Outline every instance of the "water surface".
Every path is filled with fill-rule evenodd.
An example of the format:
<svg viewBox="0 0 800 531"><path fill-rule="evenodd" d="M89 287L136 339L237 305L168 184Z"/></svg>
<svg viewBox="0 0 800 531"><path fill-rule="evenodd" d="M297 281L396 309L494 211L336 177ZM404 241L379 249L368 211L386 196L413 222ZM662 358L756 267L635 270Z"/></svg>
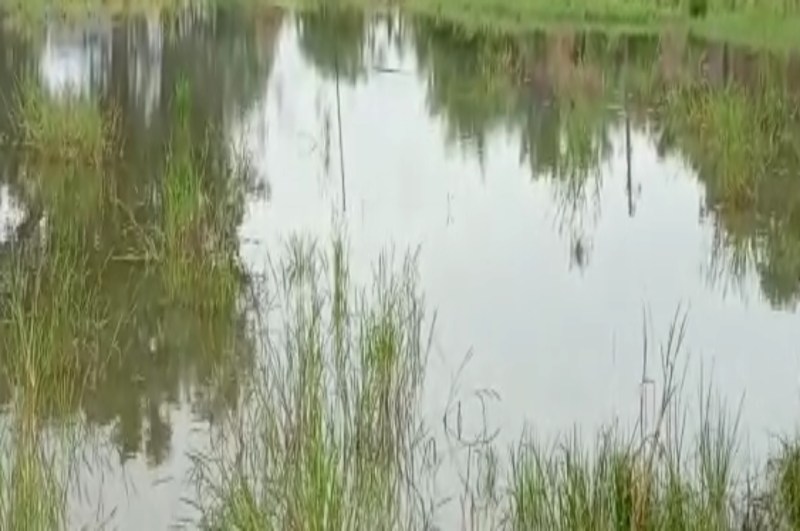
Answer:
<svg viewBox="0 0 800 531"><path fill-rule="evenodd" d="M800 189L798 156L800 65L797 54L759 51L672 34L623 37L565 31L515 35L481 34L425 19L347 12L333 14L199 10L173 15L97 21L85 26L49 23L31 32L8 24L0 32L0 95L8 102L24 72L32 72L53 99L74 91L97 95L100 105L119 107L125 146L123 159L110 175L121 201L142 220L156 217L158 181L174 124L170 108L175 86L184 79L192 93L191 127L212 132L221 157L245 156L252 173L235 222L239 255L253 279L265 271L293 233L326 240L345 233L356 279L369 280L376 257L387 248L418 250L421 285L437 318L425 403L431 423L438 423L454 384L461 399L484 387L498 392L487 422L501 430L501 440L514 441L527 421L546 437L577 427L588 433L615 417L628 426L636 419L642 375L643 326L650 326L651 342L663 338L678 307L688 310L687 348L691 389L704 373L734 408L741 397L747 451L761 456L773 433L794 431L800 404ZM98 498L116 528L163 528L193 514L182 500L192 492L185 479L191 465L187 452L204 448L208 427L238 403L238 376L246 375L258 350L246 330L247 308L237 308L213 326L201 315L163 303L158 284L133 263L114 265L104 286L122 314L136 301L122 331L121 357L76 407L111 440L107 460L119 462L93 478L74 515L76 525L95 521ZM0 155L0 244L7 244L32 211L24 164L12 141ZM122 220L101 218L92 223L101 248L125 250L130 233ZM756 194L741 193L730 183L758 172ZM13 117L0 120L2 139L14 139ZM658 377L658 363L651 359L647 376ZM222 369L222 352L237 352Z"/></svg>

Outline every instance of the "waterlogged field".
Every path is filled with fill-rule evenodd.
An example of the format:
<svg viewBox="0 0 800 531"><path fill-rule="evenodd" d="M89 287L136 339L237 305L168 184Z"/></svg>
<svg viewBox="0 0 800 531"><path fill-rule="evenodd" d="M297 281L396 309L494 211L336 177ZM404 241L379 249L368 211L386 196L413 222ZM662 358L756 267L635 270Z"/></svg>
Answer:
<svg viewBox="0 0 800 531"><path fill-rule="evenodd" d="M122 17L6 19L0 30L0 424L0 529L461 529L792 529L800 527L800 444L796 440L800 394L800 56L792 50L769 51L700 38L676 29L644 35L565 29L511 33L483 32L423 16L316 10L190 8L175 4L169 10L145 9Z"/></svg>

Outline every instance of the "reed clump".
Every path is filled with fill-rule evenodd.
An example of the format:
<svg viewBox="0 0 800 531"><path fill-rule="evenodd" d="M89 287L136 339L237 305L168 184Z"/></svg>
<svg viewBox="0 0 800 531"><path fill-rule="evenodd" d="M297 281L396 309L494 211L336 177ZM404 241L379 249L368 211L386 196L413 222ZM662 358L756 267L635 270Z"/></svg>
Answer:
<svg viewBox="0 0 800 531"><path fill-rule="evenodd" d="M41 442L41 437L31 432L28 427L21 426L26 422L17 419L14 423L14 429L6 429L0 445L3 449L3 457L0 461L0 526L4 529L23 529L36 531L67 529L66 480L59 474L60 466L52 452L47 452Z"/></svg>
<svg viewBox="0 0 800 531"><path fill-rule="evenodd" d="M425 437L417 407L427 349L422 301L418 293L411 258L397 270L391 269L388 260L380 261L372 290L360 292L350 287L347 266L340 244L335 245L330 261L311 244L297 240L290 245L289 257L276 268L274 303L279 313L264 318L275 319L276 332L265 344L265 356L244 415L218 446L227 448L224 454L198 457L198 479L206 529L419 529L423 519L414 490L424 470L419 459Z"/></svg>
<svg viewBox="0 0 800 531"><path fill-rule="evenodd" d="M227 311L236 304L243 276L239 268L235 230L237 197L242 193L242 178L239 168L225 156L216 152L227 147L215 144L217 140L206 131L199 133L192 129L189 116L191 98L188 83L183 81L176 86L173 102L176 127L167 154L167 162L162 181L161 194L163 225L158 235L160 264L167 292L172 300L200 309L214 311Z"/></svg>

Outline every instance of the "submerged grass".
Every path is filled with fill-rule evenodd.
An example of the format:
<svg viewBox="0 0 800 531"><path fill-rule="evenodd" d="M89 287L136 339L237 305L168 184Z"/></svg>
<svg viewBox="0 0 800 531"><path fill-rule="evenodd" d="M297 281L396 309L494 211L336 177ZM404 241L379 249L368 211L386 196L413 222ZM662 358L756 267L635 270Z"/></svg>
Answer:
<svg viewBox="0 0 800 531"><path fill-rule="evenodd" d="M417 283L413 256L397 267L387 255L378 262L371 291L352 286L345 248L340 241L326 254L309 241L293 240L286 259L272 269L269 313L260 316L259 330L266 330L261 363L237 415L221 425L211 454L196 456L195 480L205 529L431 529L437 521L438 501L428 493L440 466L435 440L421 418L420 401L432 328ZM630 433L613 426L600 432L595 446L586 447L577 433L546 446L527 433L509 451L507 461L491 439L470 448L468 506L459 527L471 529L794 529L800 522L800 448L794 439L783 442L761 477L752 480L738 476L739 423L705 386L699 392L697 427L687 426L687 408L682 407L684 321L676 321L661 354L661 379L658 387L644 374L642 384L643 404L638 424ZM45 450L37 430L42 411L79 393L64 382L85 382L89 374L78 370L86 354L99 351L91 339L103 319L89 280L80 273L73 255L51 255L38 271L20 271L11 285L11 318L3 323L2 350L17 352L8 374L17 394L14 422L0 466L0 522L8 529L66 529L66 479L57 474L56 456Z"/></svg>
<svg viewBox="0 0 800 531"><path fill-rule="evenodd" d="M4 272L5 284L0 302L0 354L5 371L4 382L14 404L33 415L66 412L79 398L82 388L100 372L113 347L113 325L107 321L99 286L103 259L95 256L101 216L113 190L103 170L106 157L116 147L115 122L101 113L94 100L67 95L63 100L52 99L31 81L20 85L13 112L17 113L21 156L18 186L29 206L28 218L16 232L16 238L0 257Z"/></svg>
<svg viewBox="0 0 800 531"><path fill-rule="evenodd" d="M241 177L234 166L226 157L214 157L214 139L205 134L200 139L192 130L189 118L191 99L188 83L183 81L176 86L173 101L176 127L167 156L167 164L162 183L163 231L160 235L160 256L167 292L172 299L202 309L226 311L235 305L241 283L241 274L238 266L236 249L230 229L235 225L232 196L240 193Z"/></svg>
<svg viewBox="0 0 800 531"><path fill-rule="evenodd" d="M35 531L66 529L66 482L57 474L58 467L53 457L44 451L35 434L24 432L11 434L2 444L4 451L0 468L0 526L4 529L23 529Z"/></svg>
<svg viewBox="0 0 800 531"><path fill-rule="evenodd" d="M70 95L54 100L32 81L21 84L12 109L19 129L15 134L19 168L16 185L28 203L27 217L0 253L0 366L0 389L5 406L0 444L4 452L0 462L0 528L42 530L68 528L67 496L72 449L87 433L76 428L82 421L75 413L83 393L100 377L114 348L115 324L109 320L99 285L100 270L95 267L96 234L92 229L102 212L111 191L101 168L116 143L114 120L103 114L91 99Z"/></svg>
<svg viewBox="0 0 800 531"><path fill-rule="evenodd" d="M42 530L69 528L68 490L72 487L62 465L70 459L69 450L52 441L51 431L79 425L74 442L77 447L86 444L85 397L107 385L108 367L113 356L121 353L117 341L123 320L133 315L133 308L110 308L107 272L117 249L104 240L106 231L118 230L114 216L121 212L110 156L117 152L116 119L100 111L94 99L68 95L62 99L49 97L32 85L20 92L14 110L20 127L15 137L19 168L14 183L29 209L22 225L0 251L0 400L6 404L0 466L0 528ZM224 255L228 284L221 283L215 260L228 250L217 240L193 239L194 230L210 222L219 223L219 211L228 215L228 206L212 214L208 205L196 202L209 187L205 180L202 189L191 189L189 194L164 194L161 204L172 221L147 226L148 233L166 234L171 227L171 238L156 238L164 258L157 262L157 274L167 279L170 272L180 276L180 295L208 304L207 299L233 304L235 255ZM218 169L195 161L190 140L174 148L176 164L170 163L164 182L186 187L186 169L190 179ZM221 388L230 375L219 374ZM132 264L145 272L150 264Z"/></svg>
<svg viewBox="0 0 800 531"><path fill-rule="evenodd" d="M92 278L79 249L50 243L48 250L32 249L23 251L11 257L8 290L0 307L1 323L0 353L3 363L6 388L14 393L18 406L37 415L70 411L79 398L84 387L100 374L113 347L113 324L108 322L104 306L98 292L97 279Z"/></svg>
<svg viewBox="0 0 800 531"><path fill-rule="evenodd" d="M116 141L117 117L114 111L102 112L94 98L69 91L57 97L49 96L39 84L29 77L19 83L12 109L14 121L19 126L18 139L22 148L33 152L37 159L57 163L70 162L98 166L110 155L114 155L118 145Z"/></svg>
<svg viewBox="0 0 800 531"><path fill-rule="evenodd" d="M107 363L115 348L115 324L110 321L81 238L82 232L73 227L61 231L51 230L39 241L20 242L9 254L1 256L5 281L0 299L0 387L6 404L3 431L0 441L3 453L0 463L0 527L7 529L51 530L67 528L68 512L67 495L73 448L85 437L77 410L82 396L104 372Z"/></svg>
<svg viewBox="0 0 800 531"><path fill-rule="evenodd" d="M18 170L10 184L17 188L27 207L26 217L0 251L0 399L4 405L0 438L0 529L67 529L68 463L73 445L86 434L72 428L82 422L76 410L83 394L103 372L107 358L114 352L114 324L109 320L98 284L98 272L93 266L95 243L92 226L102 212L109 190L101 167L115 138L107 138L113 128L91 100L66 95L64 100L52 99L30 81L20 85L12 110L19 126L12 139Z"/></svg>
<svg viewBox="0 0 800 531"><path fill-rule="evenodd" d="M224 427L218 453L197 458L197 480L206 529L412 529L432 527L437 502L422 495L437 468L435 447L421 419L419 402L429 344L422 295L418 292L413 258L395 271L386 257L379 263L371 292L351 287L345 248L339 241L328 255L309 242L293 241L287 260L272 270L276 313L268 315L263 361L240 417ZM577 436L563 439L554 447L541 445L527 434L511 449L506 469L491 445L477 453L486 472L477 476L474 499L487 500L487 506L465 512L463 527L479 528L475 515L494 511L496 527L515 529L665 529L798 528L800 524L800 451L796 442L787 441L752 490L744 490L734 471L739 422L703 392L693 441L686 443L676 359L682 347L683 327L676 324L662 354L662 394L651 415L644 415L633 436L615 428L602 431L596 447L586 448ZM6 381L26 417L72 403L102 368L106 333L114 331L98 293L98 280L87 265L87 219L105 200L102 172L93 172L86 206L70 211L68 189L76 187L78 173L46 173L57 178L35 184L36 196L49 214L44 242L16 256L2 301L1 350L7 361ZM160 190L161 224L154 248L169 297L196 308L225 309L235 305L241 282L228 231L233 214L216 202L211 174L234 175L210 154L206 136L200 140L189 130L189 89L180 84L174 99L178 120ZM777 121L757 120L749 105L769 105L731 90L719 98L689 98L688 120L715 160L733 161L712 169L724 199L736 204L756 200L761 169L778 154L776 144L752 142L742 132L775 127ZM50 473L53 468L35 439L19 439L16 452L7 452L0 492L0 527L12 529L53 529L65 527L62 486ZM19 105L25 139L35 154L97 166L108 151L106 123L87 102L68 107L35 97ZM563 161L566 178L594 165L603 146L592 141L591 119L578 117L565 130L576 159ZM574 185L571 197L581 196L583 188Z"/></svg>

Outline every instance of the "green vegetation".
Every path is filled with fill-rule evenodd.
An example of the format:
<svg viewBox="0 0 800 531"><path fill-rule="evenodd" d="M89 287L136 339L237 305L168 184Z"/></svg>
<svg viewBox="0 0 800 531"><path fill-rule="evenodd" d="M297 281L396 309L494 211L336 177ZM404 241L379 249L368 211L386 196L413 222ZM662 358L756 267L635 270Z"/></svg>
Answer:
<svg viewBox="0 0 800 531"><path fill-rule="evenodd" d="M772 186L770 179L778 168L788 168L798 163L795 145L799 138L797 126L800 122L793 100L786 97L777 89L778 83L760 82L755 86L747 88L733 85L712 89L701 85L677 90L669 94L667 104L669 108L666 126L680 143L680 148L699 164L699 173L704 174L712 201L730 208L742 208L756 203L764 187Z"/></svg>
<svg viewBox="0 0 800 531"><path fill-rule="evenodd" d="M227 160L227 147L206 129L191 132L186 119L165 142L161 168L135 183L133 198L121 147L130 140L121 135L115 105L96 96L49 95L34 77L17 72L27 82L13 86L10 128L2 136L6 144L0 158L8 184L25 206L24 219L0 246L0 399L4 404L3 458L0 462L0 515L2 528L44 530L69 528L67 494L73 487L71 474L88 466L76 448L93 447L88 432L92 426L110 426L110 442L118 447L123 460L145 449L153 463L163 462L169 455L171 427L161 411L185 389L193 393L198 416L217 417L238 402L238 380L251 349L247 328L237 303L243 284L232 243L241 201L240 163ZM198 137L208 144L196 151ZM180 190L188 181L193 188Z"/></svg>
<svg viewBox="0 0 800 531"><path fill-rule="evenodd" d="M37 412L70 407L78 399L83 389L102 367L111 345L103 344L101 331L110 325L98 297L96 284L90 280L83 261L65 248L39 254L34 260L34 270L28 270L28 263L20 259L13 266L7 294L2 309L6 319L2 324L2 339L0 346L5 372L6 389L18 390L26 401L24 405Z"/></svg>
<svg viewBox="0 0 800 531"><path fill-rule="evenodd" d="M262 32L214 42L214 53L181 34L164 44L163 92L148 119L141 98L128 92L138 77L123 51L138 35L115 27L109 87L103 95L50 94L32 77L16 88L0 176L25 207L24 218L0 249L0 393L7 421L0 460L0 529L67 529L71 451L52 442L53 433L86 423L105 427L123 462L141 451L154 464L169 456L170 422L163 410L189 396L193 415L213 423L212 453L195 456L198 508L208 529L428 529L439 523L441 492L436 492L442 460L437 429L423 420L421 398L432 333L412 256L398 264L388 255L379 259L372 287L352 285L345 245L337 240L328 254L308 240L294 239L265 279L250 277L240 264L237 233L250 185L246 165L229 152L228 126L257 99L269 69L279 16L264 18ZM791 307L800 297L800 204L796 178L800 121L789 60L766 58L744 66L745 50L687 40L682 32L659 39L568 31L530 36L477 32L427 17L402 30L414 35L413 52L427 83L427 110L445 124L446 141L483 161L495 130L517 133L521 161L535 178L552 185L564 230L581 239L617 128L652 132L664 154L677 153L693 166L706 191L704 213L714 219L717 267L739 278L754 267L772 304ZM696 410L683 407L680 374L683 328L677 323L663 349L660 398L631 432L612 424L588 448L577 435L546 445L527 432L509 449L489 441L463 443L467 466L461 525L473 529L775 529L800 527L800 445L788 438L755 478L742 478L738 465L739 422L705 390ZM708 5L706 22L689 22L704 10L696 1L647 5L630 1L513 6L502 0L466 0L447 6L413 1L407 7L484 20L487 12L522 25L576 20L649 25L669 21L701 28L757 10L764 16L795 16L795 4ZM301 12L296 20L300 51L324 76L358 84L370 74L371 25L363 10ZM0 56L0 86L19 67L6 55ZM212 26L240 34L237 20L221 17ZM684 427L685 411L699 414L697 426ZM723 74L708 73L720 56Z"/></svg>
<svg viewBox="0 0 800 531"><path fill-rule="evenodd" d="M418 474L428 473L416 459L425 441L418 405L428 344L423 325L423 305L416 287L414 263L407 260L398 274L392 274L385 258L379 264L373 292L350 291L346 257L340 243L335 244L330 263L312 243L294 240L287 251L288 258L278 266L278 296L277 335L268 338L260 371L243 418L222 427L224 454L197 457L205 526L214 529L309 529L420 528L423 524L417 505Z"/></svg>
<svg viewBox="0 0 800 531"><path fill-rule="evenodd" d="M763 292L776 307L794 307L798 294L797 280L800 269L800 231L797 225L798 206L792 191L798 184L794 170L800 163L796 148L800 135L800 115L798 111L798 95L788 87L786 64L766 62L753 72L742 70L740 78L723 78L720 88L704 81L681 86L669 92L662 92L661 107L662 122L661 148L685 154L706 188L706 209L714 215L718 231L712 263L712 275L716 280L728 276L736 282L748 271L754 269L760 274Z"/></svg>
<svg viewBox="0 0 800 531"><path fill-rule="evenodd" d="M13 112L14 120L21 129L17 134L23 148L35 151L35 156L39 161L60 164L67 162L85 163L89 166L99 166L107 156L113 155L118 144L115 140L116 132L116 117L113 111L104 116L98 109L97 102L86 96L67 91L62 97L55 99L48 97L37 83L30 79L25 79L19 85Z"/></svg>
<svg viewBox="0 0 800 531"><path fill-rule="evenodd" d="M241 192L242 182L229 162L213 159L213 143L216 139L208 137L200 138L193 137L189 121L191 101L188 84L182 80L175 89L175 129L167 158L167 163L162 185L164 222L160 254L167 291L171 297L182 302L211 309L229 310L236 302L240 281L236 260L234 236L226 231L232 226L231 217L236 215L232 210ZM218 180L223 188L212 195L218 200L213 204L207 186L214 181L214 172L218 172L225 177Z"/></svg>
<svg viewBox="0 0 800 531"><path fill-rule="evenodd" d="M416 279L414 260L408 257L396 268L388 255L379 260L372 290L364 292L350 282L346 249L336 241L330 253L321 252L312 241L293 240L276 270L274 312L263 316L272 332L263 338L263 356L239 411L216 427L214 453L195 456L198 503L206 529L359 529L376 526L387 529L415 529L437 523L437 504L431 493L440 465L435 438L421 417L420 396L432 329ZM490 440L468 443L467 505L459 524L474 530L489 522L501 529L663 529L792 528L797 524L800 493L797 443L785 442L761 475L742 481L737 464L739 424L708 391L700 392L698 428L685 426L681 353L685 326L677 321L661 351L660 393L649 408L643 406L637 430L627 434L616 426L600 432L597 446L587 450L576 436L562 439L554 446L543 445L527 434L505 454ZM45 451L33 412L21 410L0 470L0 515L6 525L31 529L65 529L67 476L61 473L70 454ZM649 383L643 383L642 394L656 393ZM23 385L20 397L36 391Z"/></svg>
<svg viewBox="0 0 800 531"><path fill-rule="evenodd" d="M798 492L800 468L800 447L797 442L783 442L781 457L773 462L772 480L775 493L775 500L783 517L780 523L794 529L800 527L800 490Z"/></svg>
<svg viewBox="0 0 800 531"><path fill-rule="evenodd" d="M206 529L359 529L376 526L382 529L417 529L438 521L435 500L425 498L439 471L436 437L421 420L419 399L429 342L422 298L416 287L413 261L392 273L385 258L380 261L373 290L365 293L350 285L346 258L341 243L334 244L332 253L322 254L312 243L294 240L275 280L277 315L251 395L241 415L220 426L213 454L196 456L200 505ZM653 383L642 382L642 394L652 399L651 406L642 406L638 427L630 434L613 425L599 433L597 446L587 450L577 436L560 439L555 446L542 445L528 434L508 451L508 461L490 439L462 443L466 453L466 505L456 525L463 528L538 529L749 529L794 527L798 512L798 451L795 443L786 443L760 476L741 478L738 458L739 422L707 389L699 393L698 426L687 426L682 357L685 321L676 321L662 350L658 397Z"/></svg>
<svg viewBox="0 0 800 531"><path fill-rule="evenodd" d="M0 525L7 529L26 529L38 531L57 529L66 529L66 479L58 472L60 464L52 454L47 452L39 440L29 432L23 435L12 435L11 441L3 440L2 447L4 452L2 464L0 468Z"/></svg>
<svg viewBox="0 0 800 531"><path fill-rule="evenodd" d="M772 508L773 498L770 492L739 492L736 479L736 454L738 443L738 419L726 417L726 412L713 401L711 392L701 392L699 404L699 426L687 428L695 439L686 443L686 413L682 409L679 357L683 342L684 326L676 322L662 351L661 397L657 397L652 411L641 410L638 432L629 437L614 427L602 432L597 447L588 453L578 442L566 440L552 452L528 438L513 452L510 477L512 528L519 529L723 529L747 527L745 520L754 512ZM757 509L752 508L757 501L767 504ZM648 393L647 386L643 383L642 393Z"/></svg>
<svg viewBox="0 0 800 531"><path fill-rule="evenodd" d="M52 101L30 81L20 85L15 110L20 130L16 138L22 141L20 164L32 175L21 184L31 205L28 217L17 229L19 245L15 252L0 255L6 274L5 294L0 303L0 356L3 361L5 388L21 392L27 406L37 412L58 407L64 412L75 402L113 348L113 324L108 321L97 284L101 272L91 267L94 253L91 226L102 214L107 192L101 170L107 153L115 149L114 127L102 115L92 100L69 96L61 101ZM45 225L46 236L39 241L27 239ZM75 187L81 187L82 193L75 197Z"/></svg>
<svg viewBox="0 0 800 531"><path fill-rule="evenodd" d="M3 247L0 257L4 281L0 289L0 395L8 405L1 441L4 456L0 461L0 520L2 528L43 530L67 528L67 492L77 448L87 433L74 413L84 394L100 378L116 347L115 334L118 324L111 320L99 286L100 271L94 267L96 261L91 226L102 215L108 194L101 171L116 136L92 100L69 96L59 102L48 99L32 82L24 83L16 100L18 105L12 111L18 119L19 132L13 137L21 154L18 163L29 178L19 183L31 205L26 218L17 229L12 247ZM77 197L71 192L80 185L84 192Z"/></svg>
<svg viewBox="0 0 800 531"><path fill-rule="evenodd" d="M800 5L794 0L657 0L556 0L408 0L401 2L393 0L339 0L334 6L322 0L215 0L218 5L245 5L257 10L267 4L312 13L323 11L334 13L345 10L385 13L398 7L406 13L440 23L456 24L473 33L507 33L520 34L536 30L555 31L599 31L619 35L657 35L665 31L678 31L700 37L779 49L789 49L800 45L800 38L796 30L800 14Z"/></svg>
<svg viewBox="0 0 800 531"><path fill-rule="evenodd" d="M473 29L498 31L568 28L595 29L610 31L656 34L665 28L679 28L704 37L769 46L792 47L800 44L800 38L795 30L800 19L800 4L795 0L564 0L554 2L545 0L408 0L402 3L391 0L339 0L334 11L342 7L357 10L386 11L399 6L407 12L459 24ZM15 19L29 23L41 19L44 13L79 19L102 9L109 14L130 14L178 12L187 6L179 0L147 0L135 2L114 0L1 0L0 5ZM218 7L226 8L231 6L261 9L265 6L279 6L315 12L322 6L327 10L328 4L321 0L194 0L193 8L200 11ZM314 34L309 39L319 39Z"/></svg>
<svg viewBox="0 0 800 531"><path fill-rule="evenodd" d="M40 23L46 16L56 16L72 20L79 21L103 11L110 15L123 13L131 15L142 14L156 14L168 11L176 11L186 4L181 0L138 0L134 2L126 0L0 0L0 8L15 24L28 27ZM201 6L208 0L192 0L196 5Z"/></svg>
<svg viewBox="0 0 800 531"><path fill-rule="evenodd" d="M799 43L795 29L800 10L795 2L730 2L709 0L669 1L650 2L635 0L569 0L554 2L539 0L524 2L517 0L412 0L405 5L410 10L474 28L511 30L550 29L567 27L573 29L601 29L614 32L655 34L666 28L678 28L702 36L754 44L781 47L794 46ZM700 8L693 14L692 7L700 3ZM703 15L703 4L708 4Z"/></svg>

